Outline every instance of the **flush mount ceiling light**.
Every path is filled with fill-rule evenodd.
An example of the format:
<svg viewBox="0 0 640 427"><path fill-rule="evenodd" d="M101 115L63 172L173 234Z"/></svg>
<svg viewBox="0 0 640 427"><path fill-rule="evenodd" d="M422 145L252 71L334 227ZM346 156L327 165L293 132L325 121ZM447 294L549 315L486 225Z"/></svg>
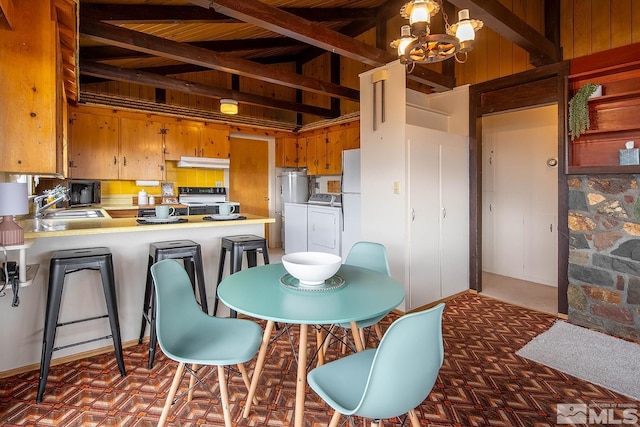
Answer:
<svg viewBox="0 0 640 427"><path fill-rule="evenodd" d="M462 63L466 61L467 53L472 50L476 32L483 27L483 22L469 18L469 9L461 9L458 14L459 22L453 25L449 24L447 15L443 12L443 16L446 34L430 34L430 23L431 17L436 15L442 8L442 0L411 0L400 9L400 15L404 18L409 20L410 25L404 25L401 29L401 38L393 41L390 46L397 49L400 62L404 64L413 66L417 63L431 63L440 62L454 57L456 61Z"/></svg>
<svg viewBox="0 0 640 427"><path fill-rule="evenodd" d="M238 114L238 103L236 100L230 99L221 99L220 102L220 112L224 114L228 114L233 115Z"/></svg>

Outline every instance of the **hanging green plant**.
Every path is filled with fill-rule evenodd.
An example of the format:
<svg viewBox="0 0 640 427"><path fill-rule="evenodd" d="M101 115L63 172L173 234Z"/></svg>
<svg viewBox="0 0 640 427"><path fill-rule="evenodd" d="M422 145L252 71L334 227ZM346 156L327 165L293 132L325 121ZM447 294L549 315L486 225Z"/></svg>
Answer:
<svg viewBox="0 0 640 427"><path fill-rule="evenodd" d="M590 128L588 105L588 99L597 89L600 85L593 83L587 83L579 89L569 102L569 121L568 126L571 133L571 140L578 138L588 129Z"/></svg>

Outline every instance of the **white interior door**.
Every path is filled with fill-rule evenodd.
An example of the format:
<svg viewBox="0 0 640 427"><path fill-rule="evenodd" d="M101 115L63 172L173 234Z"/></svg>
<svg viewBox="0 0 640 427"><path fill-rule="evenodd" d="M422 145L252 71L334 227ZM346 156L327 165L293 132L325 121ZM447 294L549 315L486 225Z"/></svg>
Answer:
<svg viewBox="0 0 640 427"><path fill-rule="evenodd" d="M440 139L440 255L441 268L441 298L449 296L469 289L469 193L468 140L465 136L447 134Z"/></svg>
<svg viewBox="0 0 640 427"><path fill-rule="evenodd" d="M439 143L435 140L424 136L424 129L420 129L411 134L408 140L409 190L409 212L411 216L409 226L410 246L408 310L413 309L439 299L441 294L440 277L439 220L440 216L439 195L440 178L439 173Z"/></svg>

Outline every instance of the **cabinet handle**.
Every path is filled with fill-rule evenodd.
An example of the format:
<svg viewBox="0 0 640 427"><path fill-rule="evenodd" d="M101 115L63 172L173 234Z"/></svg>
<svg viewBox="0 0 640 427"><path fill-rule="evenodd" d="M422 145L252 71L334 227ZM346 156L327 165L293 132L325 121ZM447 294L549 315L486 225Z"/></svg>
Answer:
<svg viewBox="0 0 640 427"><path fill-rule="evenodd" d="M493 212L493 205L491 204L489 204L489 211L492 212Z"/></svg>
<svg viewBox="0 0 640 427"><path fill-rule="evenodd" d="M553 232L553 224L550 224L550 228L549 226L550 232Z"/></svg>
<svg viewBox="0 0 640 427"><path fill-rule="evenodd" d="M117 159L115 155L114 157L114 165L118 164L117 163Z"/></svg>
<svg viewBox="0 0 640 427"><path fill-rule="evenodd" d="M194 148L194 156L197 156L198 155L197 150L197 148Z"/></svg>
<svg viewBox="0 0 640 427"><path fill-rule="evenodd" d="M415 209L411 208L411 220L412 222L415 221Z"/></svg>
<svg viewBox="0 0 640 427"><path fill-rule="evenodd" d="M124 157L123 158L123 165L126 166L127 166L126 156Z"/></svg>
<svg viewBox="0 0 640 427"><path fill-rule="evenodd" d="M442 209L442 217L443 219L446 218L446 209L444 206Z"/></svg>

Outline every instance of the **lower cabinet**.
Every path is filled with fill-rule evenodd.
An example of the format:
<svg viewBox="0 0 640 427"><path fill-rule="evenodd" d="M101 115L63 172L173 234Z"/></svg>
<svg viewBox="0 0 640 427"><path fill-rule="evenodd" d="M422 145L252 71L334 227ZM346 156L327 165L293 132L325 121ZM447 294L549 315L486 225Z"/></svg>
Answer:
<svg viewBox="0 0 640 427"><path fill-rule="evenodd" d="M469 203L468 140L466 136L455 135L429 129L407 125L406 129L408 162L409 168L408 195L410 209L409 228L409 251L408 256L409 282L408 309L411 310L469 289Z"/></svg>

